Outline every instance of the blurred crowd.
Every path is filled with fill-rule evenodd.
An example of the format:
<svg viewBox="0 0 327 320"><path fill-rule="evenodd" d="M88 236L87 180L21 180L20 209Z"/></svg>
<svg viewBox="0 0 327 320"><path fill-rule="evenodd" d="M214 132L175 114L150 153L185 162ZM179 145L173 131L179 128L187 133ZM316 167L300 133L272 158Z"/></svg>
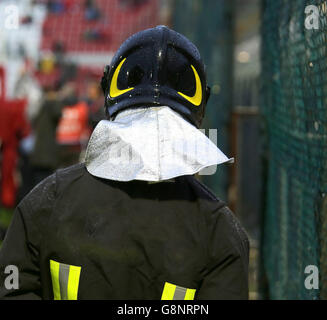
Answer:
<svg viewBox="0 0 327 320"><path fill-rule="evenodd" d="M1 207L13 207L38 183L59 168L68 166L82 161L84 152L91 133L98 122L104 118L103 97L99 84L99 79L90 73L79 79L79 68L65 59L64 49L58 43L54 48L51 59L40 60L35 69L27 60L16 84L14 100L1 99L0 110L1 128L0 132L1 150L0 154L1 174ZM54 69L56 76L52 77Z"/></svg>
<svg viewBox="0 0 327 320"><path fill-rule="evenodd" d="M125 36L134 30L134 24L141 29L143 22L145 26L155 24L156 16L148 13L156 9L149 0L118 0L115 4L115 9L110 8L113 2L96 0L11 0L20 9L19 29L7 31L5 37L0 38L3 45L0 49L0 200L0 244L7 226L3 221L6 212L10 212L35 185L58 169L83 161L87 144L93 130L99 121L105 118L104 109L104 99L100 83L103 71L102 58L103 53L113 52ZM147 4L151 10L145 10L137 20L138 9ZM80 53L82 57L88 54L87 63L73 58ZM119 17L126 13L126 22ZM115 21L120 25L113 28ZM100 58L94 56L98 53Z"/></svg>

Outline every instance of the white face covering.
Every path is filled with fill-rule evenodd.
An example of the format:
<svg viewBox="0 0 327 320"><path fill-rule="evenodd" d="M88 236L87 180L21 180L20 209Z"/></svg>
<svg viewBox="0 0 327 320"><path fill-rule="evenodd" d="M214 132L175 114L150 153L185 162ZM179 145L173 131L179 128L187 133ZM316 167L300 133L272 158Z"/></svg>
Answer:
<svg viewBox="0 0 327 320"><path fill-rule="evenodd" d="M94 176L106 179L121 181L141 180L148 181L158 181L167 180L178 176L195 174L204 168L214 165L234 161L225 156L206 135L189 123L169 107L164 106L160 107L154 107L130 109L120 112L114 121L102 120L94 130L87 147L85 161L88 172Z"/></svg>

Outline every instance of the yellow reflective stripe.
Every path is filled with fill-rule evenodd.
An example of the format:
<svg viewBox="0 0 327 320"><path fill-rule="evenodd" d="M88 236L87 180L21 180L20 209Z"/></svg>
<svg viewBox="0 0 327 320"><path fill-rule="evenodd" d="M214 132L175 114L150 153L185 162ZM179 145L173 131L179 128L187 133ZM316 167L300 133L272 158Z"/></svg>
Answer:
<svg viewBox="0 0 327 320"><path fill-rule="evenodd" d="M53 292L54 296L54 300L61 300L60 288L59 279L59 270L60 264L57 262L53 260L50 260L50 267L52 282Z"/></svg>
<svg viewBox="0 0 327 320"><path fill-rule="evenodd" d="M194 300L196 289L191 289L180 287L170 283L166 282L165 283L162 295L161 300ZM183 291L185 292L185 296L183 298ZM175 292L178 287L179 291Z"/></svg>
<svg viewBox="0 0 327 320"><path fill-rule="evenodd" d="M196 289L187 289L186 292L184 300L194 300Z"/></svg>
<svg viewBox="0 0 327 320"><path fill-rule="evenodd" d="M170 283L166 282L165 283L162 295L161 300L173 300L174 295L176 287L177 286Z"/></svg>
<svg viewBox="0 0 327 320"><path fill-rule="evenodd" d="M50 270L53 288L54 300L77 300L80 275L81 271L81 267L77 266L69 265L57 262L53 260L50 260Z"/></svg>
<svg viewBox="0 0 327 320"><path fill-rule="evenodd" d="M67 292L68 300L77 300L78 293L79 281L81 269L81 267L71 265L70 267L69 274Z"/></svg>

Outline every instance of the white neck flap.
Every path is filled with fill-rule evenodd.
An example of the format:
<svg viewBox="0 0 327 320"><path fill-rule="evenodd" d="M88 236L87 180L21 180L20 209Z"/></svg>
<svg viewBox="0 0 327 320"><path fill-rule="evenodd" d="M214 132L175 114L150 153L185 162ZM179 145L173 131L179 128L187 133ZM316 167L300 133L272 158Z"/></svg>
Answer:
<svg viewBox="0 0 327 320"><path fill-rule="evenodd" d="M179 176L194 174L207 167L233 161L233 158L227 158L206 135L185 120L177 113L167 106L153 107L129 109L119 113L114 121L101 120L92 134L86 152L85 161L88 172L94 176L106 179L120 181L142 180L147 181L163 181Z"/></svg>

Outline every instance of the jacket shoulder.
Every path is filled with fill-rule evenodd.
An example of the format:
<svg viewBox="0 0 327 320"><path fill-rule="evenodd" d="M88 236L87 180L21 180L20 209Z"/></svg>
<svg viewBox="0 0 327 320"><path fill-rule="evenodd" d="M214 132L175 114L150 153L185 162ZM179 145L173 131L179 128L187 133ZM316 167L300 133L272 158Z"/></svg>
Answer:
<svg viewBox="0 0 327 320"><path fill-rule="evenodd" d="M194 191L201 200L202 211L205 211L207 214L207 222L208 226L214 226L218 221L223 227L223 229L229 233L231 239L233 239L234 245L239 248L239 250L243 256L248 258L249 250L249 239L247 234L245 230L242 226L239 220L225 202L216 197L212 191L206 186L194 177L190 176L191 177L187 177L188 181L191 185Z"/></svg>
<svg viewBox="0 0 327 320"><path fill-rule="evenodd" d="M73 181L80 177L85 173L85 169L84 164L79 164L64 169L60 169L51 175L46 178L33 188L18 205L19 208L23 209L23 211L28 212L25 214L34 216L41 212L44 213L51 210L56 199L63 189Z"/></svg>
<svg viewBox="0 0 327 320"><path fill-rule="evenodd" d="M57 194L58 194L62 193L65 188L69 185L83 176L86 172L85 163L80 163L82 164L77 164L69 167L57 170L55 174L56 174L56 179L57 191L56 189Z"/></svg>
<svg viewBox="0 0 327 320"><path fill-rule="evenodd" d="M191 187L196 197L208 203L215 204L215 209L224 207L226 204L225 202L215 196L215 194L205 185L198 180L193 176L189 176L185 177L187 182Z"/></svg>

